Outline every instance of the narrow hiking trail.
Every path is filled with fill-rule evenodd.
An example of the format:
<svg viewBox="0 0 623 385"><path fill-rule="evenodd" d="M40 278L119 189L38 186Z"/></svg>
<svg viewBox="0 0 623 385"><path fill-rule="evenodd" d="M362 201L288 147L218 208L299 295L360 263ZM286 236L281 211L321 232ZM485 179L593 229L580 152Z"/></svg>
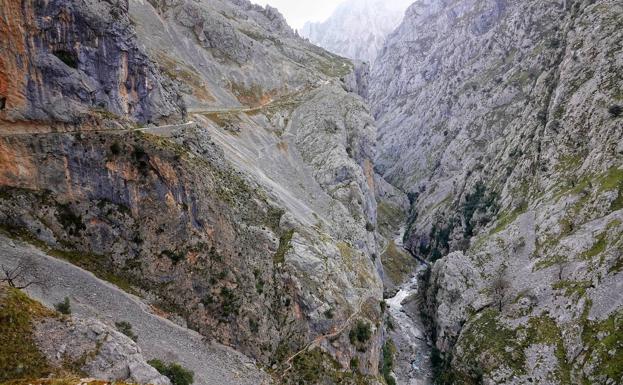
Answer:
<svg viewBox="0 0 623 385"><path fill-rule="evenodd" d="M279 378L283 379L287 373L291 370L293 365L293 361L295 358L311 349L312 347L316 347L320 346L320 343L326 340L337 336L344 332L356 316L357 317L361 312L361 309L367 298L363 297L358 304L357 310L350 315L348 319L344 321L338 329L328 334L326 334L316 337L313 341L309 343L302 349L287 358L285 362L288 366L284 369Z"/></svg>
<svg viewBox="0 0 623 385"><path fill-rule="evenodd" d="M115 134L131 132L158 133L169 133L183 128L190 127L196 124L193 120L185 123L156 126L136 128L118 129L92 130L62 131L44 131L36 132L32 131L26 132L17 132L13 131L9 132L0 132L0 138L20 137L27 136L50 136L74 134L90 134L94 133L99 134Z"/></svg>
<svg viewBox="0 0 623 385"><path fill-rule="evenodd" d="M97 130L56 131L27 131L17 132L12 129L9 131L0 126L0 138L5 138L25 136L46 135L62 135L84 133L84 134L93 133L115 133L138 132L150 133L158 135L166 135L180 129L195 126L197 122L191 120L187 122L155 126ZM314 86L310 86L298 89L291 93L280 97L277 99L271 99L256 106L216 107L212 108L200 107L191 107L186 110L187 114L193 116L202 116L216 114L247 113L260 111L273 105L278 105L282 102L290 99L313 91L330 83L327 81L318 83Z"/></svg>

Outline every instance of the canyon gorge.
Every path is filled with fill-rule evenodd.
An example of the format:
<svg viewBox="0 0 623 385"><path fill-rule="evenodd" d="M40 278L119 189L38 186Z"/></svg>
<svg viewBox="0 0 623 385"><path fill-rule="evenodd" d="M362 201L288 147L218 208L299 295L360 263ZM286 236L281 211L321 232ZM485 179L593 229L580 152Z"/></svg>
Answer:
<svg viewBox="0 0 623 385"><path fill-rule="evenodd" d="M617 385L623 382L623 3L617 0L420 0L393 6L374 1L346 2L329 20L294 31L277 9L243 0L0 0L0 384L100 384L104 382L165 385L302 384L402 385L463 384Z"/></svg>

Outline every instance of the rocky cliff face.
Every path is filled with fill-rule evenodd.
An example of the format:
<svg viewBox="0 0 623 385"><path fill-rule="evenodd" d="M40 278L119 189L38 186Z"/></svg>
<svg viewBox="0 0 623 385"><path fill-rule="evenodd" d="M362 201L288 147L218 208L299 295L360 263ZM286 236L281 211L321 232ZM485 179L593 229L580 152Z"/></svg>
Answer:
<svg viewBox="0 0 623 385"><path fill-rule="evenodd" d="M82 1L78 2L50 1L3 2L2 12L3 20L1 27L3 57L0 61L2 76L0 83L0 95L4 99L1 117L13 123L39 121L63 122L76 124L87 122L106 112L121 116L126 116L143 123L169 118L179 117L183 111L183 105L171 80L163 76L147 55L138 47L132 23L127 14L128 1Z"/></svg>
<svg viewBox="0 0 623 385"><path fill-rule="evenodd" d="M375 179L373 170L375 127L362 98L347 91L353 64L299 39L274 9L257 7L246 1L34 1L2 5L2 43L11 55L0 59L3 70L0 92L6 100L1 115L0 221L6 233L30 242L137 295L158 314L254 358L278 383L318 382L375 383L382 341L382 283L376 222ZM198 384L214 383L210 379L196 378Z"/></svg>
<svg viewBox="0 0 623 385"><path fill-rule="evenodd" d="M413 202L405 242L414 253L437 261L429 274L425 308L436 344L439 382L446 383L528 384L611 384L620 383L623 353L621 335L623 299L621 292L623 161L621 121L623 52L621 34L623 7L617 1L538 1L486 0L421 1L411 5L401 26L391 35L371 72L369 99L380 130L376 168L390 182L408 192Z"/></svg>
<svg viewBox="0 0 623 385"><path fill-rule="evenodd" d="M350 0L342 3L325 22L307 22L299 33L314 43L332 52L358 61L370 63L374 62L385 41L386 37L398 26L404 14L405 9L411 4L410 0Z"/></svg>

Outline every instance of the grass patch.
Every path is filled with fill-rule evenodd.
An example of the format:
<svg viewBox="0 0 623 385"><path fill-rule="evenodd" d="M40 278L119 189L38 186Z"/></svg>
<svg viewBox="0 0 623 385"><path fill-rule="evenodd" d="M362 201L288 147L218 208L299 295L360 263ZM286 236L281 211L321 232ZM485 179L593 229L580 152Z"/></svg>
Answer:
<svg viewBox="0 0 623 385"><path fill-rule="evenodd" d="M558 163L555 167L556 170L563 172L576 170L581 165L584 160L582 156L574 154L569 154L560 158Z"/></svg>
<svg viewBox="0 0 623 385"><path fill-rule="evenodd" d="M591 281L572 281L565 280L554 283L551 287L556 290L564 290L565 296L570 297L575 296L573 295L578 294L580 298L584 296L588 288L591 287Z"/></svg>
<svg viewBox="0 0 623 385"><path fill-rule="evenodd" d="M274 264L281 264L285 262L285 256L288 251L292 248L291 242L295 231L293 230L289 230L280 237L278 249L277 250L273 257Z"/></svg>
<svg viewBox="0 0 623 385"><path fill-rule="evenodd" d="M345 242L338 242L337 245L336 245L342 257L343 258L348 261L352 261L354 254L353 250L351 246Z"/></svg>
<svg viewBox="0 0 623 385"><path fill-rule="evenodd" d="M590 249L585 252L581 255L582 259L589 260L605 251L607 244L607 233L603 233L598 235L596 241Z"/></svg>
<svg viewBox="0 0 623 385"><path fill-rule="evenodd" d="M381 256L381 260L385 272L393 284L399 284L405 281L417 266L417 261L412 256L398 248L393 240L390 240L385 251Z"/></svg>
<svg viewBox="0 0 623 385"><path fill-rule="evenodd" d="M567 262L567 258L563 256L557 255L555 256L543 259L539 261L535 264L534 271L542 270L547 268Z"/></svg>
<svg viewBox="0 0 623 385"><path fill-rule="evenodd" d="M238 131L242 121L238 116L237 113L205 113L203 115L216 124L218 127L226 129L230 131Z"/></svg>
<svg viewBox="0 0 623 385"><path fill-rule="evenodd" d="M78 251L70 251L50 249L44 249L48 254L67 261L77 266L89 271L99 278L115 285L124 291L133 295L140 296L140 294L132 283L131 278L115 273L106 256L100 256L88 253L82 253Z"/></svg>
<svg viewBox="0 0 623 385"><path fill-rule="evenodd" d="M101 279L109 282L117 286L128 293L139 296L140 294L132 283L132 278L115 273L108 260L109 257L76 251L62 250L50 248L47 244L34 237L27 229L21 228L10 228L4 225L0 225L0 232L12 238L26 242L38 248L49 255L65 260L92 273L97 277Z"/></svg>
<svg viewBox="0 0 623 385"><path fill-rule="evenodd" d="M453 373L443 373L443 378L455 380L460 379L459 383L478 384L482 383L483 374L491 373L497 369L506 367L515 375L521 375L526 373L526 359L525 350L530 346L537 344L546 344L554 347L558 365L556 372L561 384L570 384L570 367L567 362L560 329L552 319L545 315L531 318L526 326L522 326L514 330L502 323L499 318L499 312L495 309L491 308L484 311L467 326L458 343L464 353L460 356L455 357L457 364L452 366L459 369L450 369Z"/></svg>
<svg viewBox="0 0 623 385"><path fill-rule="evenodd" d="M588 321L586 311L584 317L584 326L582 334L582 338L586 351L586 361L590 361L596 368L594 373L600 376L604 376L608 380L602 379L598 382L608 383L609 379L614 383L618 383L623 376L623 310L619 310L603 321Z"/></svg>
<svg viewBox="0 0 623 385"><path fill-rule="evenodd" d="M296 357L292 363L292 369L286 373L283 384L332 384L355 385L367 385L371 383L371 379L366 377L358 372L357 370L343 371L339 363L328 354L318 348L314 348ZM350 362L356 362L359 367L358 359Z"/></svg>
<svg viewBox="0 0 623 385"><path fill-rule="evenodd" d="M519 207L509 213L504 214L496 221L496 225L489 233L489 235L493 235L500 232L506 228L511 224L522 214L526 212L527 207Z"/></svg>
<svg viewBox="0 0 623 385"><path fill-rule="evenodd" d="M378 210L377 220L379 232L385 237L389 239L393 237L395 230L397 230L405 219L406 215L399 207L385 201L381 201L378 205L377 212Z"/></svg>
<svg viewBox="0 0 623 385"><path fill-rule="evenodd" d="M489 372L502 364L508 365L515 372L522 371L525 358L523 352L508 344L517 341L516 332L508 328L498 320L499 312L492 308L483 312L468 328L459 342L463 347L471 347L465 357L461 357L461 361L465 361L473 366L478 366L479 357L486 351L495 359L487 363L487 367L482 368L485 372ZM476 373L466 373L471 375Z"/></svg>
<svg viewBox="0 0 623 385"><path fill-rule="evenodd" d="M55 316L52 312L17 289L9 288L4 289L0 288L0 382L22 378L34 378L45 377L51 372L49 364L37 347L33 339L33 319Z"/></svg>

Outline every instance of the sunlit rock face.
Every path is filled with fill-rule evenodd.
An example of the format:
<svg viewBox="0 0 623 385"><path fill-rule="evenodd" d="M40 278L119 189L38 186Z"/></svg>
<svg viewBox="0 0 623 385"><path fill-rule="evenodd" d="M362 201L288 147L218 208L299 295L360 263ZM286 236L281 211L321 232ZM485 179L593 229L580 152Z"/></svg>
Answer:
<svg viewBox="0 0 623 385"><path fill-rule="evenodd" d="M522 384L527 383L618 383L621 375L622 264L623 164L621 121L623 52L621 48L623 8L618 1L489 1L479 0L433 1L421 0L411 5L402 24L391 34L370 72L369 99L378 127L376 170L393 184L410 193L413 203L405 241L413 252L434 261L424 308L441 358L438 375L448 383Z"/></svg>

